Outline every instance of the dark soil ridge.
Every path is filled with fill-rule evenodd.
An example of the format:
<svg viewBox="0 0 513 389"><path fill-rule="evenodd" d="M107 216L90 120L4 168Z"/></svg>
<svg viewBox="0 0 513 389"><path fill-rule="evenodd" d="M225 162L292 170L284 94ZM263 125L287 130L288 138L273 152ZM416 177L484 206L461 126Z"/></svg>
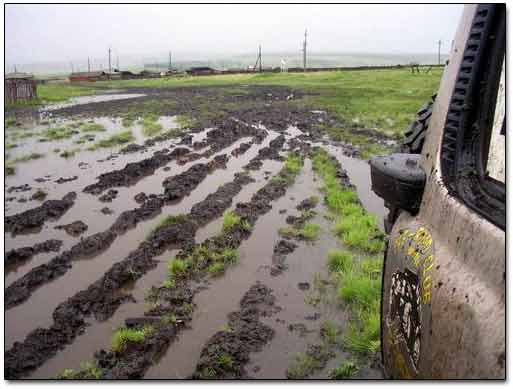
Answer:
<svg viewBox="0 0 513 389"><path fill-rule="evenodd" d="M182 147L176 147L170 152L157 152L153 156L137 162L128 163L124 168L101 174L98 178L98 182L85 187L83 191L92 194L97 195L110 188L134 185L143 178L154 173L157 169L166 165L173 160L177 159L181 163L191 162L200 158L207 158L227 147L243 137L248 136L262 136L266 131L242 124L230 119L224 121L220 126L209 131L206 140L211 147L202 154L192 153L188 148Z"/></svg>
<svg viewBox="0 0 513 389"><path fill-rule="evenodd" d="M203 347L200 358L192 377L194 379L234 379L249 378L244 366L249 362L250 353L260 351L264 345L274 337L274 330L260 321L261 317L269 316L280 310L275 304L275 297L272 293L272 290L263 284L256 282L245 294L240 302L240 310L229 314L228 331L219 331L212 336Z"/></svg>
<svg viewBox="0 0 513 389"><path fill-rule="evenodd" d="M60 200L46 200L38 207L10 216L5 217L4 224L5 231L15 234L31 232L36 229L40 229L46 221L51 219L54 220L58 219L73 206L76 198L76 192L69 192Z"/></svg>
<svg viewBox="0 0 513 389"><path fill-rule="evenodd" d="M60 240L50 239L43 242L35 244L34 246L29 246L11 250L5 253L4 262L6 268L6 272L9 272L8 268L28 261L34 256L41 253L52 252L52 251L56 252L59 251L62 245L62 241Z"/></svg>
<svg viewBox="0 0 513 389"><path fill-rule="evenodd" d="M234 181L220 187L216 193L210 195L204 200L196 204L196 211L185 217L179 219L177 223L160 229L154 233L125 259L115 264L97 281L59 305L53 312L54 324L46 329L38 328L29 333L23 342L15 342L11 349L5 352L5 376L8 380L22 377L41 365L67 344L71 343L75 337L85 331L86 324L85 318L92 315L98 320L107 320L123 302L131 299L131 295L120 295L119 292L122 287L140 278L148 271L156 266L157 262L153 258L172 248L183 247L191 247L194 243L194 236L197 229L217 217L221 216L223 211L228 208L233 198L243 187L251 181L250 176L240 174L235 177ZM213 208L215 212L209 211L204 214L199 210ZM220 208L219 204L225 204L225 209ZM203 205L208 203L212 206Z"/></svg>
<svg viewBox="0 0 513 389"><path fill-rule="evenodd" d="M171 161L190 152L191 151L187 148L178 147L169 153L158 153L158 154L140 161L128 163L124 168L101 174L98 178L97 176L98 182L87 186L83 189L83 192L97 195L108 189L115 187L129 186L133 185L145 177L154 173L159 168L166 165Z"/></svg>
<svg viewBox="0 0 513 389"><path fill-rule="evenodd" d="M130 345L123 351L114 353L109 351L101 350L95 354L97 364L102 370L102 377L112 379L129 379L142 378L148 367L164 352L179 330L192 320L191 314L194 308L192 299L195 293L189 284L192 279L199 280L207 275L206 269L215 259L208 257L201 257L195 266L197 271L187 272L177 279L175 287L169 288L162 286L151 288L149 296L158 305L144 313L145 317L136 320L140 323L148 322L154 327L154 332L142 342ZM271 202L284 195L289 184L284 180L271 180L254 194L249 203L238 203L234 212L253 227L259 216L271 210ZM184 247L177 255L176 258L185 258L193 253L201 246L207 249L209 253L220 252L226 248L238 248L242 241L251 235L251 229L244 228L242 223L219 235L202 243ZM191 210L191 217L196 218L206 210L212 213L200 203ZM223 209L228 209L229 203L217 211L217 216L221 216ZM225 196L220 196L217 200L212 198L211 204L221 201ZM286 167L277 174L287 176ZM174 321L165 319L174 316Z"/></svg>

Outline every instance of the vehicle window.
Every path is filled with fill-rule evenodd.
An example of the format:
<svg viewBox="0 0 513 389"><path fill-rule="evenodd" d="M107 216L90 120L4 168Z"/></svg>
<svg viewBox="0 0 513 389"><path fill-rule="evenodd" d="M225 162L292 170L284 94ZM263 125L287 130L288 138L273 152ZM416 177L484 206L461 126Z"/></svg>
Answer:
<svg viewBox="0 0 513 389"><path fill-rule="evenodd" d="M505 130L506 126L505 119L505 61L503 61L495 109L489 149L487 161L485 161L486 176L503 184L505 184L505 141L506 143Z"/></svg>

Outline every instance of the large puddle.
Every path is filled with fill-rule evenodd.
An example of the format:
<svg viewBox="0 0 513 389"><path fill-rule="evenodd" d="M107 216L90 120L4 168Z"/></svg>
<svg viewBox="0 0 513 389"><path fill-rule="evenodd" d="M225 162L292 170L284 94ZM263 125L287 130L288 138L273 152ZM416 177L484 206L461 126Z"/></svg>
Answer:
<svg viewBox="0 0 513 389"><path fill-rule="evenodd" d="M81 105L85 104L106 102L109 101L122 100L141 97L146 95L142 94L131 93L129 94L109 94L101 95L83 96L75 97L71 98L65 102L53 104L48 105L42 108L41 111L53 111L64 108L77 105Z"/></svg>

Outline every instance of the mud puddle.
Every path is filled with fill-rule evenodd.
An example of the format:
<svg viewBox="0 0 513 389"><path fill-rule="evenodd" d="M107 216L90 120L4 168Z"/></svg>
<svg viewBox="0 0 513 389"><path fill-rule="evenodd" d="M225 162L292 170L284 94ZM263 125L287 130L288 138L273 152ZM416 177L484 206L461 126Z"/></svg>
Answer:
<svg viewBox="0 0 513 389"><path fill-rule="evenodd" d="M118 237L108 249L93 258L73 262L73 267L62 277L48 284L42 286L24 303L9 310L6 316L5 324L6 328L6 348L10 347L15 341L20 341L33 329L37 327L47 328L52 322L52 314L54 307L63 300L63 296L71 296L78 291L82 290L95 280L116 262L126 257L134 249L134 242L139 243L148 235L150 231L160 223L162 217L158 216L148 221L141 222L133 229ZM236 172L242 171L242 167L258 154L258 150L266 146L278 134L271 134L262 144L254 146L244 154L237 158L230 158L225 169L219 169L210 175L190 194L177 204L163 206L161 215L188 213L193 205L214 191L221 185L232 180ZM164 171L165 175L160 176L155 174L148 179L154 183L150 189L161 191L163 176L174 175ZM240 143L249 139L243 138L223 151L231 151ZM99 223L99 230L105 229L105 219ZM87 195L84 197L99 203L95 197ZM77 211L87 212L88 208L76 207ZM29 269L34 267L29 263L25 266ZM54 230L48 226L47 229L50 233ZM138 191L129 190L132 195ZM118 201L125 208L124 201ZM138 186L139 191L145 187ZM186 170L183 166L179 169ZM108 206L112 207L113 203ZM63 221L62 217L59 222Z"/></svg>
<svg viewBox="0 0 513 389"><path fill-rule="evenodd" d="M77 337L75 341L49 360L38 369L33 372L28 378L31 379L46 379L54 377L63 371L63 369L80 369L80 365L85 361L92 360L95 352L101 348L108 347L113 332L118 328L123 327L126 318L136 317L140 317L147 307L149 303L145 301L146 294L150 285L157 285L161 283L166 279L167 273L167 263L179 250L172 250L156 258L159 262L156 268L152 269L142 278L137 281L128 288L124 288L123 292L131 293L135 299L135 302L129 302L122 305L111 318L103 322L99 322L92 319L84 335Z"/></svg>
<svg viewBox="0 0 513 389"><path fill-rule="evenodd" d="M91 321L91 326L87 328L85 334L77 338L74 342L35 371L29 378L46 378L54 376L66 368L79 368L81 362L92 359L95 351L108 346L113 331L124 324L124 319L132 317L141 317L151 303L145 301L146 294L151 286L160 284L167 278L167 264L169 259L173 258L178 250L173 250L157 258L159 262L158 266L136 282L129 288L125 288L125 292L130 292L136 299L135 303L130 302L122 305L111 318L104 322ZM261 170L252 173L256 181L245 186L233 200L233 207L236 203L250 198L266 181L263 177L267 175ZM200 232L204 239L211 237L219 233L222 227L222 217L199 229L196 235L196 242L198 242L198 232ZM275 161L265 161L264 166L270 170L279 170L281 164ZM241 161L241 165L245 165L246 161ZM270 141L266 140L263 146ZM232 167L232 172L237 171Z"/></svg>
<svg viewBox="0 0 513 389"><path fill-rule="evenodd" d="M237 311L239 302L249 286L258 281L270 287L276 297L276 304L283 309L265 322L276 331L275 338L259 353L252 356L251 368L247 370L254 376L262 378L285 378L285 372L294 352L303 352L307 344L319 334L319 324L322 320L331 319L341 323L344 322L344 314L335 305L322 308L314 308L304 303L306 292L298 288L299 283L307 282L311 284L316 274L326 277L326 256L328 250L334 248L337 244L329 233L328 226L321 216L322 207L318 205L319 216L313 221L320 224L325 231L314 245L300 242L296 251L288 256L286 261L289 266L279 277L270 276L271 259L274 245L279 238L278 229L287 225L285 221L288 214L297 213L295 207L306 195L317 193L317 184L314 179L310 161L306 159L304 171L289 190L285 196L274 203L272 210L257 221L251 237L240 246L240 262L234 267L229 269L222 278L212 280L208 288L195 296L196 310L194 311L190 329L183 331L158 363L149 369L145 378L188 378L194 371L203 346L211 336L226 325L228 312ZM297 333L289 331L288 326L303 323L308 329L309 337L298 337ZM323 318L314 323L304 318L317 312ZM258 365L258 374L251 373ZM285 208L287 213L280 213Z"/></svg>
<svg viewBox="0 0 513 389"><path fill-rule="evenodd" d="M63 103L51 104L46 106L41 109L41 111L52 111L73 106L94 103L100 103L110 101L131 99L145 96L145 94L129 93L124 94L110 94L98 95L84 96L74 97Z"/></svg>

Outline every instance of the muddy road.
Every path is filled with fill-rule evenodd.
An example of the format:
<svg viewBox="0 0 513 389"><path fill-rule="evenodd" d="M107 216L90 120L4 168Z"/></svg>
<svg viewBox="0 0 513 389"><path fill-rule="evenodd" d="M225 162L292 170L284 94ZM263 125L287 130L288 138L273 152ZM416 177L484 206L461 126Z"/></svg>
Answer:
<svg viewBox="0 0 513 389"><path fill-rule="evenodd" d="M375 216L376 229L381 228L385 210L383 202L371 192L369 167L356 146L330 141L322 127L334 121L327 112L296 103L305 93L282 87L240 87L134 88L84 97L38 109L26 108L6 112L12 123L6 129L7 173L5 183L5 374L8 379L74 378L219 379L243 378L278 379L378 378L383 376L375 348L357 354L347 344L346 334L354 318L339 300L339 281L328 265L329 252L351 248L334 230L336 215L330 207L325 180L315 166L322 150L338 170L335 184L353 193L362 214ZM350 375L342 378L340 367L349 362L355 366ZM373 142L389 142L378 137Z"/></svg>

